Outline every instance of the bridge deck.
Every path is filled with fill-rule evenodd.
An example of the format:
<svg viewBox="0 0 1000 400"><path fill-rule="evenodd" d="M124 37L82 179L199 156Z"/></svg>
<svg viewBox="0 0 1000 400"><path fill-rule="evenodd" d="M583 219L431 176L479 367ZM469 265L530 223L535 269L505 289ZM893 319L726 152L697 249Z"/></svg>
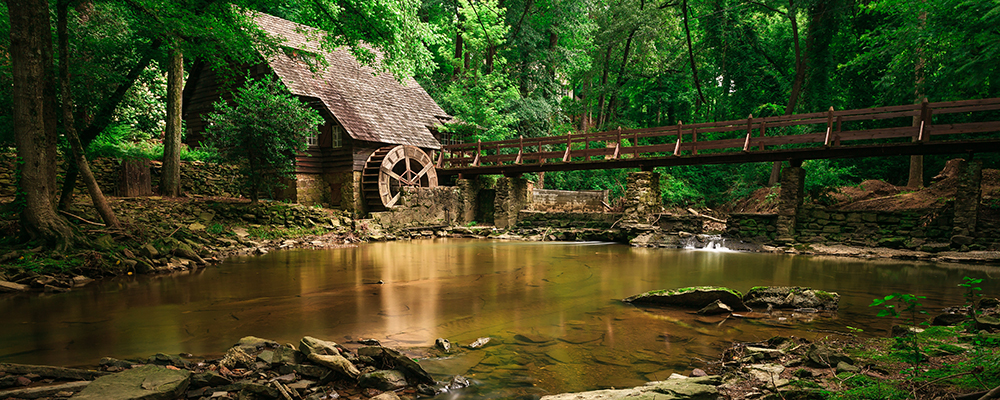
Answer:
<svg viewBox="0 0 1000 400"><path fill-rule="evenodd" d="M857 157L995 152L1000 150L1000 98L835 111L831 108L829 112L706 123L628 130L617 130L585 134L448 145L437 156L438 175L515 174L544 171L628 168L648 169L659 166L714 164ZM699 141L697 136L712 133L717 139Z"/></svg>

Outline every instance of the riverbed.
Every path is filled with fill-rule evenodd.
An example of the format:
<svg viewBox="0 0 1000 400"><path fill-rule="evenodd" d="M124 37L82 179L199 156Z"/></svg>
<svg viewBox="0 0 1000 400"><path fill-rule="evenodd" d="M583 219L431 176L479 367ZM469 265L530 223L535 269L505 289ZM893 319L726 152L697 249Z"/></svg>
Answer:
<svg viewBox="0 0 1000 400"><path fill-rule="evenodd" d="M95 364L102 357L145 357L159 352L213 357L247 334L295 344L305 334L344 343L373 337L388 346L415 349L414 355L425 355L436 338L444 338L464 346L483 336L492 338L485 348L420 360L424 368L442 378L459 373L478 383L468 397L508 397L631 386L708 366L733 341L759 341L777 335L802 337L814 340L846 334L884 335L893 321L874 317L878 310L867 306L873 298L896 292L924 295L923 308L933 313L943 307L963 304L962 277L984 278L983 294L1000 295L997 267L919 262L713 251L634 248L621 244L590 242L536 243L456 239L438 239L364 244L354 248L276 251L260 257L240 257L191 273L169 276L129 276L102 281L68 293L20 295L0 298L0 362L78 366ZM767 319L698 316L687 311L640 308L619 302L621 298L650 290L702 285L726 286L744 292L755 285L807 286L841 294L840 311L834 314L799 314Z"/></svg>

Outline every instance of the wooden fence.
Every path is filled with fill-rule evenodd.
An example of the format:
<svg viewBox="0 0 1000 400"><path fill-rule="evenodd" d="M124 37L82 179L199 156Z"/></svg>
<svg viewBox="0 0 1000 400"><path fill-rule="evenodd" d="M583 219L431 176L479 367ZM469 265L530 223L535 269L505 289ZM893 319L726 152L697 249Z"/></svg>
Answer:
<svg viewBox="0 0 1000 400"><path fill-rule="evenodd" d="M447 145L435 155L437 167L443 175L464 174L516 173L536 171L619 168L746 162L795 159L858 157L884 155L1000 151L1000 108L1000 98L931 103L838 111L831 108L826 112L728 121L678 125L640 129L620 129L594 133ZM698 140L710 134L713 140Z"/></svg>

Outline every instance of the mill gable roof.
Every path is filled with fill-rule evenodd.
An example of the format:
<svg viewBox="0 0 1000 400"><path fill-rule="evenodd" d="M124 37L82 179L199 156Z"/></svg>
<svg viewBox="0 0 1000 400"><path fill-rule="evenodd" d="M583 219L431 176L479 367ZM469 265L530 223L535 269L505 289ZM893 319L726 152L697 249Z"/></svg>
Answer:
<svg viewBox="0 0 1000 400"><path fill-rule="evenodd" d="M270 34L284 39L282 45L290 49L298 49L325 58L326 66L312 67L293 51L278 51L266 56L268 64L293 94L318 99L340 123L353 139L374 142L412 145L417 147L439 149L441 144L432 135L429 127L440 125L441 120L450 118L412 77L400 81L388 73L377 74L373 68L361 65L347 49L328 51L319 49L318 42L324 33L317 29L266 14L256 13L254 18L257 25Z"/></svg>

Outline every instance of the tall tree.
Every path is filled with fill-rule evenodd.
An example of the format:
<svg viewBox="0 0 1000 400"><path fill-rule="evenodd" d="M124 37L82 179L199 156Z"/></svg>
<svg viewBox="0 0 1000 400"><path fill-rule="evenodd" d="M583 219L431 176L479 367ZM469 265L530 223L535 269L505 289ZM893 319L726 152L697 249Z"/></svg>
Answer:
<svg viewBox="0 0 1000 400"><path fill-rule="evenodd" d="M166 124L163 141L164 151L160 187L160 193L165 196L176 197L180 195L181 180L180 169L180 158L182 131L182 108L184 68L182 49L176 43L169 51L167 70Z"/></svg>
<svg viewBox="0 0 1000 400"><path fill-rule="evenodd" d="M29 239L42 241L58 250L64 250L75 241L75 234L67 221L56 213L54 206L56 155L56 132L52 96L54 89L52 38L48 4L45 0L6 0L10 19L10 52L14 82L13 91L13 113L15 141L19 157L23 160L20 170L19 184L26 202L21 214L22 227Z"/></svg>

